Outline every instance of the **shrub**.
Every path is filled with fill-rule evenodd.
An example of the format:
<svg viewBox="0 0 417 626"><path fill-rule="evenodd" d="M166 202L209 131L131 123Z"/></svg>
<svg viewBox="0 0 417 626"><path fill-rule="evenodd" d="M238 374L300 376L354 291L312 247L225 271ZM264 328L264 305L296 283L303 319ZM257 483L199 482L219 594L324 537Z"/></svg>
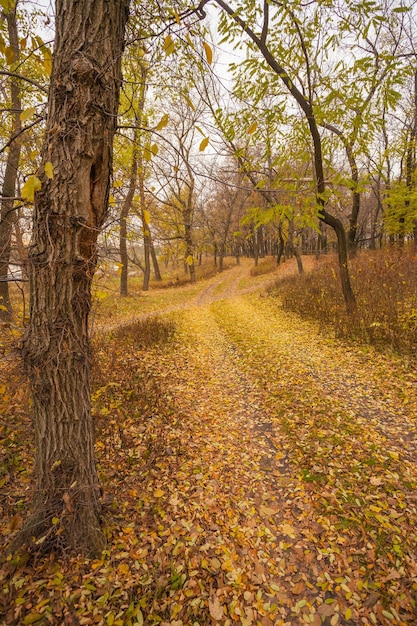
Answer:
<svg viewBox="0 0 417 626"><path fill-rule="evenodd" d="M250 272L251 276L255 277L269 273L277 269L277 265L276 258L270 256L269 258L261 260L258 265L253 267Z"/></svg>
<svg viewBox="0 0 417 626"><path fill-rule="evenodd" d="M162 318L158 316L148 316L120 325L113 333L113 337L120 341L126 340L132 343L136 349L150 347L157 344L164 344L171 340L175 333L175 326L174 322Z"/></svg>
<svg viewBox="0 0 417 626"><path fill-rule="evenodd" d="M285 278L274 285L269 291L280 298L284 308L294 311L307 318L318 320L322 328L333 328L336 336L363 341L382 347L388 346L401 353L414 355L417 347L417 257L407 250L389 249L376 252L363 252L350 262L352 285L357 298L358 316L356 320L349 319L346 313L340 285L336 258L332 257L316 270L306 275Z"/></svg>

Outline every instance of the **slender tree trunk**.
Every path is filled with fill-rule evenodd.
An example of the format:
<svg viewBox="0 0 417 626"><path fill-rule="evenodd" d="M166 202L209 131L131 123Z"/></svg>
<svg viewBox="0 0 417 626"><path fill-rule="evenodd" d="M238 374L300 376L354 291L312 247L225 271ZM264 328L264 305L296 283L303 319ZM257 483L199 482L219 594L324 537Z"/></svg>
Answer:
<svg viewBox="0 0 417 626"><path fill-rule="evenodd" d="M416 165L417 137L417 69L414 73L413 114L413 118L410 130L410 137L407 151L406 170L406 181L408 196L406 202L406 212L408 213L411 203L410 196L415 188L417 180ZM417 249L417 219L414 219L413 228L414 247Z"/></svg>
<svg viewBox="0 0 417 626"><path fill-rule="evenodd" d="M263 226L261 226L257 229L256 233L257 237L257 244L258 254L260 258L264 258L265 256L265 246L264 241Z"/></svg>
<svg viewBox="0 0 417 626"><path fill-rule="evenodd" d="M294 249L294 255L296 259L298 272L299 274L303 274L304 272L302 261L302 260L298 246L294 246L293 251Z"/></svg>
<svg viewBox="0 0 417 626"><path fill-rule="evenodd" d="M14 207L14 200L21 148L21 140L18 136L10 145L5 169L2 190L0 221L0 320L6 321L12 319L13 313L7 279L11 253L11 238L13 227L17 219L17 212ZM12 77L10 81L11 101L13 111L13 119L12 136L17 135L21 129L21 122L20 118L21 108L20 86L17 79ZM13 51L15 63L19 61L19 48L16 15L16 3L15 6L6 13L6 17L10 46Z"/></svg>
<svg viewBox="0 0 417 626"><path fill-rule="evenodd" d="M284 250L285 244L282 232L282 226L283 225L279 224L278 229L278 240L277 261L277 265L279 265L281 261Z"/></svg>
<svg viewBox="0 0 417 626"><path fill-rule="evenodd" d="M154 276L156 281L162 281L162 277L160 271L158 260L156 254L153 240L151 236L150 237L150 250L151 256L154 272Z"/></svg>
<svg viewBox="0 0 417 626"><path fill-rule="evenodd" d="M184 234L186 249L186 265L189 272L190 277L190 281L193 285L196 281L196 277L194 257L194 249L192 237L192 194L190 191L190 195L187 201L187 206L184 211Z"/></svg>
<svg viewBox="0 0 417 626"><path fill-rule="evenodd" d="M119 223L120 224L119 247L121 268L120 281L120 296L128 296L128 266L129 260L127 246L127 220L133 204L133 200L136 188L138 170L136 142L135 142L133 150L128 192L122 207Z"/></svg>
<svg viewBox="0 0 417 626"><path fill-rule="evenodd" d="M261 35L255 33L239 14L224 0L215 0L216 4L222 8L242 29L250 38L257 47L268 64L274 72L280 79L296 101L302 110L309 127L314 153L314 163L316 183L316 197L319 210L319 218L335 230L339 246L339 263L342 289L347 310L350 315L356 311L356 303L354 294L351 286L347 262L347 246L346 235L341 221L327 212L325 195L326 189L323 164L322 143L313 106L313 92L307 96L297 88L296 81L292 80L288 73L268 46L267 41L268 19L264 23L266 28ZM199 7L200 13L204 16L204 7L208 0L201 0ZM265 3L266 11L269 3Z"/></svg>
<svg viewBox="0 0 417 626"><path fill-rule="evenodd" d="M27 276L25 261L27 255L23 239L23 237L19 221L20 217L19 209L17 212L17 218L14 224L14 228L15 234L16 244L18 252L18 257L20 261L22 273L26 278Z"/></svg>
<svg viewBox="0 0 417 626"><path fill-rule="evenodd" d="M33 549L51 550L58 547L98 554L106 543L101 528L100 489L95 465L93 425L90 404L90 385L91 353L88 325L91 302L91 283L96 266L97 238L107 213L112 157L112 146L116 125L121 77L120 64L130 0L56 0L56 36L49 99L49 111L41 163L52 162L55 176L50 181L40 169L42 188L35 196L34 225L28 263L31 288L30 320L23 346L23 353L32 388L35 438L35 468L36 488L32 514L24 528L21 540L36 539Z"/></svg>
<svg viewBox="0 0 417 626"><path fill-rule="evenodd" d="M259 266L258 265L259 260L259 256L258 239L256 230L252 226L252 236L253 256L255 264L255 267Z"/></svg>
<svg viewBox="0 0 417 626"><path fill-rule="evenodd" d="M350 276L348 268L348 251L346 235L343 224L340 220L327 212L325 198L325 182L323 164L321 140L312 110L311 116L308 121L313 142L314 152L314 160L317 189L317 203L319 207L319 215L321 220L335 231L337 237L338 247L338 256L341 285L347 311L349 315L354 315L357 311L356 299L351 285Z"/></svg>
<svg viewBox="0 0 417 626"><path fill-rule="evenodd" d="M141 218L143 231L144 253L144 271L142 289L144 291L149 291L150 273L151 266L150 263L151 239L149 227L149 215L146 209L146 203L144 181L143 156L142 151L140 155L139 172L139 197Z"/></svg>

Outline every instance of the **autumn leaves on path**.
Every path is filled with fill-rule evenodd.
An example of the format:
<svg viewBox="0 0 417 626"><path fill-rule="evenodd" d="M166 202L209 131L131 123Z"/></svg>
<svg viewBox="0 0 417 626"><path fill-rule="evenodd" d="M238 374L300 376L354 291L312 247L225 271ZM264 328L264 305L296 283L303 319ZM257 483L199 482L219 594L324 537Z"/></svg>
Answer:
<svg viewBox="0 0 417 626"><path fill-rule="evenodd" d="M41 558L27 567L25 560L8 560L1 568L0 616L5 615L5 624L104 624L110 626L197 626L388 625L416 624L417 577L416 554L417 505L416 434L417 396L415 372L407 362L359 347L349 347L320 334L315 326L283 311L275 298L248 292L270 277L249 277L250 265L242 265L192 288L120 302L110 327L103 317L103 333L95 335L92 406L96 427L96 452L108 546L100 559L88 560L83 557ZM30 487L28 469L32 454L28 410L16 394L16 420L11 422L8 442L10 475L7 490L10 514L0 521L0 533L7 539L23 521L24 494Z"/></svg>
<svg viewBox="0 0 417 626"><path fill-rule="evenodd" d="M348 349L319 336L315 328L284 312L267 298L252 295L185 310L174 315L178 333L159 375L163 377L164 393L175 408L175 426L166 428L167 455L158 462L158 472L151 472L148 488L150 502L156 500L165 513L156 533L160 538L154 554L175 560L180 583L158 606L171 615L167 624L282 624L413 624L417 591L415 554L417 511L414 491L417 475L412 462L415 452L415 381L400 362Z"/></svg>

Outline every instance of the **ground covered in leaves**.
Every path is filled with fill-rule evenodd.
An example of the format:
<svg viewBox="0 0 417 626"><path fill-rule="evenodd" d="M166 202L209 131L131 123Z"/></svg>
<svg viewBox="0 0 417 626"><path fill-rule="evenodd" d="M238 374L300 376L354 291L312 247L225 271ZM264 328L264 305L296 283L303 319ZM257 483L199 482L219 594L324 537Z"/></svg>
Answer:
<svg viewBox="0 0 417 626"><path fill-rule="evenodd" d="M282 310L277 300L252 289L247 266L229 271L193 292L187 305L168 306L164 315L101 324L104 334L96 333L93 405L97 428L97 450L109 549L97 560L57 556L26 563L25 554L6 557L1 567L0 613L3 624L92 624L185 626L327 624L417 624L417 486L416 451L417 381L414 363L365 348L349 346L320 334L316 326ZM31 434L24 390L21 384L2 391L1 439L4 450L1 506L4 547L21 524L30 493ZM262 285L256 276L251 284Z"/></svg>

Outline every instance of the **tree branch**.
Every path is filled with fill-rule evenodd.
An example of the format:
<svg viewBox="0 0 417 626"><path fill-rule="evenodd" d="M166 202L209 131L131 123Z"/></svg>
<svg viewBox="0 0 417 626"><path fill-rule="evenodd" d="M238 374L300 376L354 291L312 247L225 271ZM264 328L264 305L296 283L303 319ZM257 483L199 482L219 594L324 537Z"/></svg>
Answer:
<svg viewBox="0 0 417 626"><path fill-rule="evenodd" d="M0 148L0 154L4 152L20 135L24 133L31 128L45 119L44 117L40 117L37 119L29 125L23 128L17 133L14 134L10 139L4 146Z"/></svg>
<svg viewBox="0 0 417 626"><path fill-rule="evenodd" d="M3 75L17 78L21 80L23 80L33 85L43 92L47 94L48 94L48 89L42 86L41 84L34 80L28 77L23 76L15 72L12 72L4 70L0 70L0 75Z"/></svg>

